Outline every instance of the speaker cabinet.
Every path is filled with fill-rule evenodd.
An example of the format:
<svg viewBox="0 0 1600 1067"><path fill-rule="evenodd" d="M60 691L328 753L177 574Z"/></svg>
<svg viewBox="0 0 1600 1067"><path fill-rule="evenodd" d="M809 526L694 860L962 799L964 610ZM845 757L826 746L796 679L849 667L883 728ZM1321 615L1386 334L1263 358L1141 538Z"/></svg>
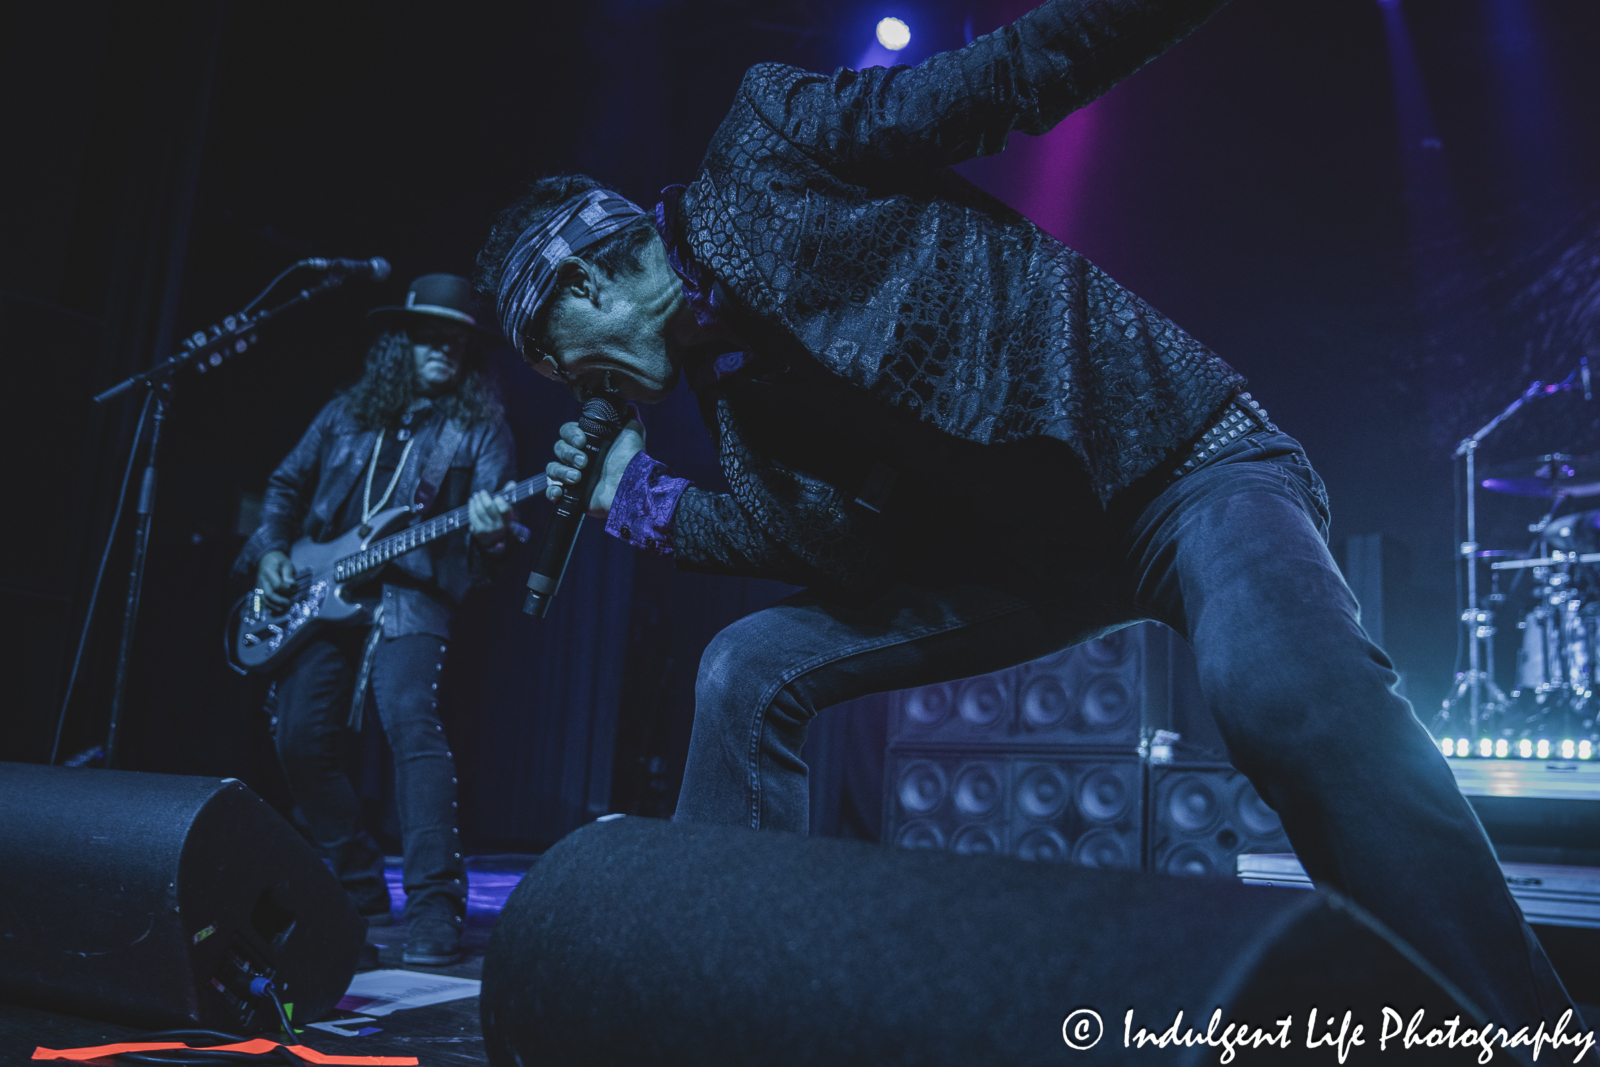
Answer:
<svg viewBox="0 0 1600 1067"><path fill-rule="evenodd" d="M1140 865L1143 810L1143 767L1135 756L1085 756L1009 751L978 752L894 746L888 756L885 840L903 848L1010 855L1029 860L1113 868L1136 868Z"/></svg>
<svg viewBox="0 0 1600 1067"><path fill-rule="evenodd" d="M1241 853L1292 852L1276 813L1262 801L1246 777L1226 763L1180 764L1149 764L1148 771L1148 868L1176 875L1234 877L1236 857Z"/></svg>
<svg viewBox="0 0 1600 1067"><path fill-rule="evenodd" d="M1239 1064L1337 1063L1336 1049L1301 1050L1310 1008L1350 1010L1370 1035L1351 1063L1385 1063L1372 1036L1383 1005L1426 1006L1429 1019L1474 1019L1421 958L1347 902L1320 891L1300 892L978 856L906 851L835 839L629 817L585 826L548 850L509 897L484 959L480 1005L487 1057L497 1067L722 1065L877 1067L914 1064L945 1067L1216 1063L1222 1049L1193 1045L1123 1049L1123 1012L1135 1009L1134 1031L1163 1032L1179 1014L1203 1036L1212 1009L1221 1009L1223 1026L1240 1020L1275 1032L1274 1020L1293 1016L1294 1047L1240 1054ZM1461 1064L1462 1049L1410 1048L1398 1062Z"/></svg>
<svg viewBox="0 0 1600 1067"><path fill-rule="evenodd" d="M203 1027L250 1032L276 1025L274 1007L248 990L253 976L269 976L299 1019L314 1019L334 1006L350 983L366 928L335 877L287 822L237 780L0 763L0 867L5 915L0 963L0 999L146 1028Z"/></svg>
<svg viewBox="0 0 1600 1067"><path fill-rule="evenodd" d="M1187 642L1170 630L1164 630L1162 634L1166 641L1167 665L1168 721L1164 726L1154 721L1154 716L1146 723L1156 729L1167 729L1178 736L1170 745L1175 761L1199 763L1228 763L1228 753L1212 714L1203 699L1195 656Z"/></svg>
<svg viewBox="0 0 1600 1067"><path fill-rule="evenodd" d="M1159 684L1151 685L1148 677L1152 650L1164 654L1166 629L1147 623L1118 630L1103 637L1020 666L982 676L903 691L898 697L891 721L890 740L908 743L995 744L1131 751L1137 750L1147 702L1165 704L1165 668L1162 660Z"/></svg>

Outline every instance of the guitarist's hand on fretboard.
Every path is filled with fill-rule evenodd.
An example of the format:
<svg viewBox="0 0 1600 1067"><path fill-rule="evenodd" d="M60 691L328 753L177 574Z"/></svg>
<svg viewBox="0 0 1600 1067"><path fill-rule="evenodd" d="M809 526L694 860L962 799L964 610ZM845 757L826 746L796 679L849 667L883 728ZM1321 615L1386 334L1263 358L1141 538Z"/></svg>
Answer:
<svg viewBox="0 0 1600 1067"><path fill-rule="evenodd" d="M281 612L288 607L290 594L294 593L296 570L288 555L280 550L271 550L262 556L257 569L257 587L263 591L265 604L274 612Z"/></svg>
<svg viewBox="0 0 1600 1067"><path fill-rule="evenodd" d="M492 496L487 491L479 490L472 495L468 503L468 515L470 532L482 547L489 548L503 543L510 525L513 505L509 500ZM509 493L516 485L515 480L511 480L502 488L501 493Z"/></svg>

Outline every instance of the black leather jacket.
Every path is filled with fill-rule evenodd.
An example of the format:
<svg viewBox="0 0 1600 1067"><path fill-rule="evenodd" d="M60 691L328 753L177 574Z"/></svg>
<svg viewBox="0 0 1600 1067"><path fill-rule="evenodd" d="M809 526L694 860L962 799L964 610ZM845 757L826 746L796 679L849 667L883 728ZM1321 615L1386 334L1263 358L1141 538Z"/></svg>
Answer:
<svg viewBox="0 0 1600 1067"><path fill-rule="evenodd" d="M300 536L326 542L345 531L334 528L342 505L358 483L373 450L376 433L359 428L347 415L342 397L333 399L318 414L297 445L270 475L264 495L261 522L235 561L234 574L253 580L260 557L273 550L286 551ZM424 632L448 638L450 612L472 587L491 579L493 563L464 529L397 557L383 570L384 635L391 637ZM497 416L493 421L476 423L464 429L443 479L423 515L428 517L460 506L478 489L494 492L515 474L514 445L505 421ZM421 432L396 485L392 502L418 502L422 468L442 428L442 420L434 417Z"/></svg>
<svg viewBox="0 0 1600 1067"><path fill-rule="evenodd" d="M946 168L962 160L999 151L1011 130L1041 134L1182 38L1226 0L1051 0L1012 25L911 68L842 69L829 76L768 63L750 69L678 211L680 238L714 276L734 327L766 363L701 392L702 408L734 490L732 498L690 489L672 520L674 549L684 567L846 587L881 569L892 537L884 518L853 503L870 463L845 471L825 455L829 436L845 451L838 408L817 390L860 400L860 417L875 427L873 455L935 494L941 477L926 458L968 459L965 470L983 467L973 448L1033 454L1081 482L1102 504L1167 461L1195 437L1244 380L1215 355L1079 255ZM792 406L791 382L812 398L812 440L790 456L751 394L759 383L781 398L767 408ZM923 524L923 512L899 523ZM904 476L895 496L908 499Z"/></svg>

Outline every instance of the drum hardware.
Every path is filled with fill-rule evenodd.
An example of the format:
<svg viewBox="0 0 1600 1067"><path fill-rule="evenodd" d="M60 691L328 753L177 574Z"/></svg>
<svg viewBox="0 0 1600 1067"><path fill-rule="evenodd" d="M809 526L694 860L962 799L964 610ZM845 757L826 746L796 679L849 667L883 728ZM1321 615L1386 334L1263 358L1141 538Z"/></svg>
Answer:
<svg viewBox="0 0 1600 1067"><path fill-rule="evenodd" d="M1504 723L1509 701L1493 677L1494 615L1479 592L1479 559L1492 559L1477 541L1476 493L1480 486L1476 468L1477 448L1498 426L1531 400L1579 388L1588 399L1590 377L1585 357L1563 381L1554 383L1534 381L1511 404L1457 446L1454 456L1463 461L1466 490L1466 537L1456 545L1458 564L1466 568L1466 602L1458 611L1467 650L1467 670L1457 673L1454 687L1435 718L1436 736L1465 733L1472 738L1484 738L1493 724L1503 733L1510 724ZM1600 493L1600 464L1593 456L1580 459L1555 451L1535 458L1532 471L1526 462L1490 469L1481 486L1497 492L1551 498L1551 516L1566 498ZM1571 562L1552 553L1536 562L1515 559L1490 563L1491 575L1497 570L1534 569Z"/></svg>
<svg viewBox="0 0 1600 1067"><path fill-rule="evenodd" d="M1480 483L1481 487L1497 493L1537 498L1567 499L1600 495L1600 455L1575 456L1563 453L1552 453L1499 464L1488 470Z"/></svg>
<svg viewBox="0 0 1600 1067"><path fill-rule="evenodd" d="M1575 563L1586 564L1600 562L1600 552L1590 553L1564 553L1556 549L1547 556L1529 559L1499 561L1490 564L1491 571L1498 571L1546 567L1564 563ZM1536 571L1535 578L1540 577Z"/></svg>

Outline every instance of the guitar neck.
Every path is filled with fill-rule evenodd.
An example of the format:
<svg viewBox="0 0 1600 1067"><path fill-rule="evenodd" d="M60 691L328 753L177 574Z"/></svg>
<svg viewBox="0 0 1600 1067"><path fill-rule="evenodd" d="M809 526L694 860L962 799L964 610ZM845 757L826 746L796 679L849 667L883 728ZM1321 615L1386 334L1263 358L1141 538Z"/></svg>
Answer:
<svg viewBox="0 0 1600 1067"><path fill-rule="evenodd" d="M469 524L469 507L465 505L373 542L363 550L338 560L335 565L335 580L343 582L372 570L397 557L440 538ZM547 483L546 475L539 475L516 484L506 491L494 495L497 500L515 503L542 493Z"/></svg>

